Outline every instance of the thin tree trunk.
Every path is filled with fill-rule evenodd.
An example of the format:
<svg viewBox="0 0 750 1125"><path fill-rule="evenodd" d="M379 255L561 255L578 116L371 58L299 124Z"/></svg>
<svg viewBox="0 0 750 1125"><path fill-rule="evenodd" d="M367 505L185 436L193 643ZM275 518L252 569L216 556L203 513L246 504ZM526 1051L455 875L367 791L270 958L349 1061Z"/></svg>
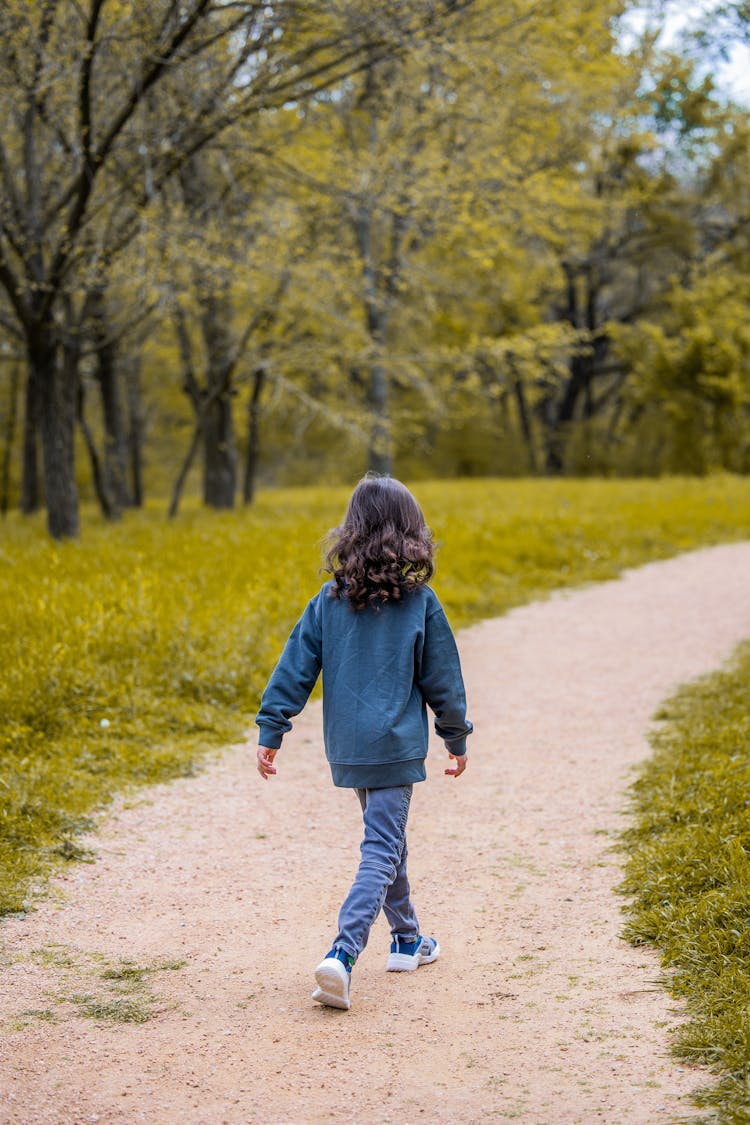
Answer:
<svg viewBox="0 0 750 1125"><path fill-rule="evenodd" d="M545 469L549 475L558 475L563 472L569 425L574 416L579 397L584 390L586 379L584 368L584 357L577 353L571 357L569 364L569 374L559 401L551 400L546 441ZM582 328L582 322L578 286L577 268L566 261L562 265L566 281L567 306L564 318L573 328Z"/></svg>
<svg viewBox="0 0 750 1125"><path fill-rule="evenodd" d="M516 402L522 433L527 450L529 470L532 474L536 474L538 470L532 427L522 379L515 371L512 384Z"/></svg>
<svg viewBox="0 0 750 1125"><path fill-rule="evenodd" d="M109 520L120 519L121 511L113 502L107 487L106 474L96 444L93 434L88 424L85 414L85 392L82 382L79 382L77 411L79 423L90 460L95 493L103 515Z"/></svg>
<svg viewBox="0 0 750 1125"><path fill-rule="evenodd" d="M389 381L385 366L380 362L374 362L371 368L370 373L369 402L372 412L371 434L368 452L368 469L373 472L388 475L392 470L392 443L389 410Z"/></svg>
<svg viewBox="0 0 750 1125"><path fill-rule="evenodd" d="M234 392L232 382L237 355L233 356L228 326L230 316L228 302L208 291L209 281L199 281L197 288L200 294L202 332L206 355L206 384L202 388L196 378L190 341L182 311L178 305L175 323L183 361L184 388L196 413L196 436L190 459L196 454L198 439L203 438L203 500L206 505L219 509L230 509L234 507L237 479L237 456L233 412Z"/></svg>
<svg viewBox="0 0 750 1125"><path fill-rule="evenodd" d="M116 364L115 346L102 342L98 350L95 374L100 390L105 431L105 449L103 467L105 487L109 497L112 516L117 518L125 507L130 506L131 499L127 483L127 444L119 384L119 375Z"/></svg>
<svg viewBox="0 0 750 1125"><path fill-rule="evenodd" d="M203 481L203 496L205 504L216 509L230 509L234 507L236 487L237 463L231 391L226 389L206 407L203 425L204 470Z"/></svg>
<svg viewBox="0 0 750 1125"><path fill-rule="evenodd" d="M75 476L75 430L77 399L77 372L72 376L61 367L52 324L37 322L32 331L29 343L29 365L39 389L40 422L48 529L51 537L58 540L77 537L80 529L78 492Z"/></svg>
<svg viewBox="0 0 750 1125"><path fill-rule="evenodd" d="M624 410L625 402L623 396L619 396L616 400L607 428L607 443L609 448L615 444L618 426Z"/></svg>
<svg viewBox="0 0 750 1125"><path fill-rule="evenodd" d="M206 505L218 509L230 509L234 507L237 482L237 454L234 428L232 379L234 366L231 331L232 309L227 281L218 281L211 271L195 267L195 290L200 309L200 320L206 360L205 396L202 400L201 435L203 439L203 498ZM184 201L194 221L199 224L205 221L210 182L204 160L195 155L185 165L180 177ZM193 387L187 390L197 411L196 389L188 336L181 313L177 324L188 383L192 374Z"/></svg>
<svg viewBox="0 0 750 1125"><path fill-rule="evenodd" d="M201 441L202 432L200 416L195 425L190 445L175 483L167 515L170 519L174 518L177 514L185 482Z"/></svg>
<svg viewBox="0 0 750 1125"><path fill-rule="evenodd" d="M252 502L255 495L257 470L260 451L260 419L261 409L260 402L266 376L265 368L258 366L253 375L253 386L248 407L248 438L243 488L243 504L248 507Z"/></svg>
<svg viewBox="0 0 750 1125"><path fill-rule="evenodd" d="M144 426L141 389L141 357L140 353L128 359L126 369L126 392L128 416L127 446L130 477L130 492L133 506L140 508L144 502L143 463Z"/></svg>
<svg viewBox="0 0 750 1125"><path fill-rule="evenodd" d="M23 514L32 514L40 509L41 503L39 451L39 392L38 383L32 367L29 365L26 382L22 448L22 462L20 508Z"/></svg>
<svg viewBox="0 0 750 1125"><path fill-rule="evenodd" d="M20 363L14 363L11 370L8 412L5 432L2 465L2 472L0 482L0 511L4 518L7 514L9 504L10 476L12 452L15 436L18 408L18 395L20 383Z"/></svg>
<svg viewBox="0 0 750 1125"><path fill-rule="evenodd" d="M570 424L573 419L578 401L585 388L587 377L583 364L584 357L574 356L570 362L570 371L561 400L554 412L547 436L546 471L553 476L563 472L565 465L565 452Z"/></svg>
<svg viewBox="0 0 750 1125"><path fill-rule="evenodd" d="M102 287L98 287L89 294L87 302L92 324L91 334L96 350L96 360L94 372L100 392L105 433L103 468L103 484L107 495L111 518L119 518L123 508L129 506L131 502L127 481L127 445L117 365L117 351L109 332L109 321L105 293Z"/></svg>
<svg viewBox="0 0 750 1125"><path fill-rule="evenodd" d="M210 290L208 279L203 279L199 289L201 305L201 324L206 353L206 384L207 396L203 401L203 422L202 426L204 458L203 497L205 504L216 509L230 509L234 507L237 481L237 456L233 415L232 362L232 344L230 332L231 307L225 288L215 291Z"/></svg>
<svg viewBox="0 0 750 1125"><path fill-rule="evenodd" d="M220 384L214 386L212 390L205 395L196 414L195 425L190 446L182 465L175 484L168 512L170 518L176 515L185 481L203 437L205 421L216 400L224 394L224 389Z"/></svg>
<svg viewBox="0 0 750 1125"><path fill-rule="evenodd" d="M563 261L562 266L566 279L567 305L564 317L573 328L586 330L588 337L588 349L584 352L579 351L570 358L569 375L561 397L551 415L547 439L546 468L549 473L556 474L564 470L567 438L581 402L583 419L589 420L596 414L597 406L593 392L594 381L605 359L609 344L607 337L598 330L599 290L595 265L589 262L577 267ZM581 284L585 287L583 297L580 291Z"/></svg>
<svg viewBox="0 0 750 1125"><path fill-rule="evenodd" d="M383 474L390 474L392 467L392 444L390 414L390 382L384 359L385 345L387 330L387 319L382 296L379 291L373 256L372 237L372 217L369 209L364 208L358 216L355 227L362 268L363 298L366 325L374 356L369 368L368 401L372 416L367 456L369 470Z"/></svg>

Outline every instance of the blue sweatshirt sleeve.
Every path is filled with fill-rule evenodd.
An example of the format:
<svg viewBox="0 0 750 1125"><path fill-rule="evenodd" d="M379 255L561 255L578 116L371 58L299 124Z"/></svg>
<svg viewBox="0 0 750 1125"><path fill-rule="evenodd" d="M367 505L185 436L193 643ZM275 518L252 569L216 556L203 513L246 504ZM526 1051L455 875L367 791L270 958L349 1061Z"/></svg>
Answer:
<svg viewBox="0 0 750 1125"><path fill-rule="evenodd" d="M290 636L263 694L256 722L259 727L259 744L271 748L280 748L284 734L292 729L291 719L303 709L316 682L321 669L322 657L322 643L319 600L318 594L309 603Z"/></svg>
<svg viewBox="0 0 750 1125"><path fill-rule="evenodd" d="M417 664L417 679L425 701L435 714L435 730L438 736L443 739L450 753L460 756L466 753L466 738L474 729L466 717L466 698L458 651L452 631L440 603L426 618L424 640Z"/></svg>

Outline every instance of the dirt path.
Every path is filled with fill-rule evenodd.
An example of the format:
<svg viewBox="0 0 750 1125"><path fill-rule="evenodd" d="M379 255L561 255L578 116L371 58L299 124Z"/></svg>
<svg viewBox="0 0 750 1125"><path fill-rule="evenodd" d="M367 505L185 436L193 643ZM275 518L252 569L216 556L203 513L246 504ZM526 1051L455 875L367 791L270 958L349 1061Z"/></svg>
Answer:
<svg viewBox="0 0 750 1125"><path fill-rule="evenodd" d="M668 996L655 985L657 959L622 942L617 860L609 849L619 825L631 766L649 753L644 734L656 706L679 682L715 668L750 630L750 543L705 550L630 572L622 580L558 596L465 631L460 641L476 732L470 768L458 783L442 777L443 753L431 755L431 778L415 792L410 835L410 870L424 930L439 935L445 953L437 964L410 975L383 972L389 934L381 918L355 971L351 1012L323 1009L311 1001L312 968L328 946L337 909L355 868L359 826L355 798L331 787L320 746L319 705L312 706L285 745L278 778L263 785L245 748L231 749L197 778L154 789L129 807L119 804L93 840L98 861L69 868L36 913L2 926L0 1121L14 1125L143 1122L153 1125L247 1125L517 1121L530 1125L651 1125L690 1114L689 1094L706 1076L676 1065L668 1053L667 1029L678 1017ZM83 1014L95 1003L125 1003L152 1017L145 1023L107 1023ZM122 974L122 958L152 971Z"/></svg>

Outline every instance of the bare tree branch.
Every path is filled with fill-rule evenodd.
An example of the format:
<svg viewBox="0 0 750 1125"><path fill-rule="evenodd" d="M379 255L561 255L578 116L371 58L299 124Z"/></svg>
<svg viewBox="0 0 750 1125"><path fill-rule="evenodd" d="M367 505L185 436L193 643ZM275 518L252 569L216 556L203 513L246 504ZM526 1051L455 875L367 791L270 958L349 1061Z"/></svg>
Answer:
<svg viewBox="0 0 750 1125"><path fill-rule="evenodd" d="M91 86L92 69L95 55L95 46L97 27L104 0L92 0L91 8L85 34L85 41L79 87L78 109L79 113L79 130L84 167L90 166L92 159L92 119Z"/></svg>
<svg viewBox="0 0 750 1125"><path fill-rule="evenodd" d="M94 148L90 147L79 171L61 197L53 211L61 210L70 202L65 231L59 243L49 270L46 300L48 304L52 301L64 271L72 242L79 230L96 177L118 137L132 116L145 94L159 79L210 4L212 0L196 0L192 9L185 17L159 55L145 70L138 82L133 85L130 95L115 115L99 144Z"/></svg>

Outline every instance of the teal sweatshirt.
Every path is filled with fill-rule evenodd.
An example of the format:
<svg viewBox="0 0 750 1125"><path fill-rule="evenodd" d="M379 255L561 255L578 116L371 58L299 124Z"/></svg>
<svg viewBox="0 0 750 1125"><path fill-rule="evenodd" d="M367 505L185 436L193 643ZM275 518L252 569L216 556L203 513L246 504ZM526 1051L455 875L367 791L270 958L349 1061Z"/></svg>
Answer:
<svg viewBox="0 0 750 1125"><path fill-rule="evenodd" d="M444 612L434 592L427 586L419 587L399 601L386 603L379 608L352 609L345 598L333 598L329 581L309 603L292 633L266 688L257 717L260 745L277 749L292 726L290 719L302 710L322 669L324 742L334 784L341 787L378 788L405 785L424 780L428 738L427 705L434 713L436 731L452 754L460 756L466 752L466 738L473 728L466 718L465 694L456 644Z"/></svg>

